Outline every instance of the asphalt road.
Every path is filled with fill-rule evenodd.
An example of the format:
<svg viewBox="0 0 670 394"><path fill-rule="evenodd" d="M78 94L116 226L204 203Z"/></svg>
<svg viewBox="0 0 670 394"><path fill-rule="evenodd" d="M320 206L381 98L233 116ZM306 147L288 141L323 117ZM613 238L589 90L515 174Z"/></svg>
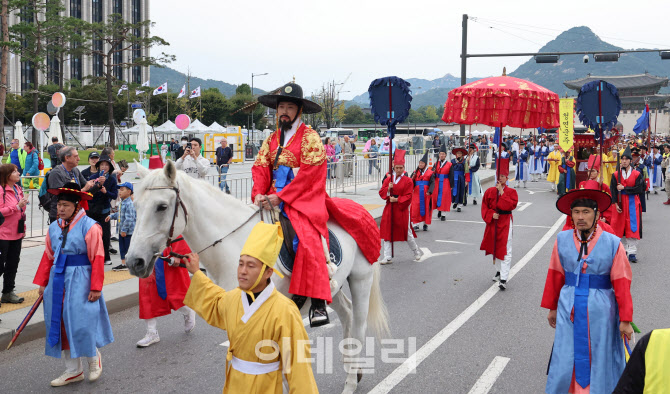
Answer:
<svg viewBox="0 0 670 394"><path fill-rule="evenodd" d="M514 276L505 292L498 291L491 280L494 270L490 260L478 250L484 228L478 206L467 205L461 213L451 212L446 222L435 221L427 232L419 231L418 244L432 254L452 252L413 262L407 245L397 242L395 263L383 267L382 290L391 318L392 337L401 339L404 346L400 362L382 362L382 349L392 349L388 343L374 345L374 370L363 377L357 392L438 393L468 393L481 378L491 384L490 393L544 393L546 368L554 334L546 320L547 311L539 307L552 246L564 220L554 207L555 197L546 182L528 183L529 189L518 189L521 205L514 214L513 266ZM220 393L224 383L225 332L208 326L199 318L195 330L189 334L183 333L183 318L178 314L158 319L161 342L145 349L136 349L135 342L144 336L145 326L138 318L138 307L111 316L116 342L102 349L104 373L98 382L74 384L65 389L69 392L116 393L198 392ZM646 333L652 329L670 327L667 282L670 272L666 257L670 252L666 227L670 208L662 205L665 195L652 195L648 203L648 212L644 214L644 236L638 253L639 263L634 265L632 291L637 325ZM0 353L0 393L29 393L50 391L49 382L63 371L62 362L43 356L44 338ZM336 350L342 334L336 316L332 326L308 331L310 338L333 337L332 350L326 350L328 341L321 339L314 347L322 354L334 353L332 364L320 362L315 368L317 382L322 393L340 393L345 379L341 354ZM414 338L419 366L407 375L399 365L408 355L409 338ZM484 373L492 363L493 373Z"/></svg>

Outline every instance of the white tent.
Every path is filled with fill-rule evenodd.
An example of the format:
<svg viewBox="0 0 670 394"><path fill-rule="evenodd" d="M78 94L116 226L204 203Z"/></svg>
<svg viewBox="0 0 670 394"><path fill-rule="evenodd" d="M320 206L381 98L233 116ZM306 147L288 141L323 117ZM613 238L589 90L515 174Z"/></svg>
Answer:
<svg viewBox="0 0 670 394"><path fill-rule="evenodd" d="M159 126L154 128L155 133L172 134L181 133L181 132L172 121L169 120Z"/></svg>
<svg viewBox="0 0 670 394"><path fill-rule="evenodd" d="M185 132L190 133L197 133L202 134L210 132L214 131L213 130L196 119L190 125L185 131Z"/></svg>
<svg viewBox="0 0 670 394"><path fill-rule="evenodd" d="M138 134L136 147L142 158L144 151L149 150L149 140L147 132L148 125L147 124L146 119L142 119L138 127L139 131Z"/></svg>
<svg viewBox="0 0 670 394"><path fill-rule="evenodd" d="M213 132L220 133L224 133L228 130L227 129L216 122L213 122L209 127Z"/></svg>
<svg viewBox="0 0 670 394"><path fill-rule="evenodd" d="M139 126L137 123L136 125L130 128L128 128L124 130L122 130L123 133L132 134L138 134L139 132Z"/></svg>

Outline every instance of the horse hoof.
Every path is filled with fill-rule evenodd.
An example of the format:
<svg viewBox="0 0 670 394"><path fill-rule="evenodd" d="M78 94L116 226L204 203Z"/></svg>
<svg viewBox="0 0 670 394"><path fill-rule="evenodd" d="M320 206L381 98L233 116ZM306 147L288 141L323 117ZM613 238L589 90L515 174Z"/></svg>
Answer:
<svg viewBox="0 0 670 394"><path fill-rule="evenodd" d="M363 374L361 370L360 369L357 373L357 382L360 382L362 380Z"/></svg>

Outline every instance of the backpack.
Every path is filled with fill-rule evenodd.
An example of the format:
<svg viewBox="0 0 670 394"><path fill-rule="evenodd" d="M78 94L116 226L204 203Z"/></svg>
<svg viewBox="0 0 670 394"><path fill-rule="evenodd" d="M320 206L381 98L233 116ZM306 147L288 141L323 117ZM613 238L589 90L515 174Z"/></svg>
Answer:
<svg viewBox="0 0 670 394"><path fill-rule="evenodd" d="M39 206L46 211L49 212L51 208L52 201L51 194L47 192L48 186L48 178L51 171L48 171L45 175L44 181L42 183L38 192Z"/></svg>
<svg viewBox="0 0 670 394"><path fill-rule="evenodd" d="M42 171L44 168L44 163L42 159L40 154L38 153L37 152L38 162L38 170Z"/></svg>

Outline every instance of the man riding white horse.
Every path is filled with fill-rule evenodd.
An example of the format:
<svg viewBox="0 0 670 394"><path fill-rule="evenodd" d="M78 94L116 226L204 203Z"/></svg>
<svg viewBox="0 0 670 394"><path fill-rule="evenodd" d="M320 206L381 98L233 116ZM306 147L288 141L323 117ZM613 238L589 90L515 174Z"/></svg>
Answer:
<svg viewBox="0 0 670 394"><path fill-rule="evenodd" d="M252 168L253 183L252 202L266 209L279 208L285 218L289 219L297 235L289 240L295 255L289 291L300 310L308 296L313 300L309 315L312 328L329 323L326 304L332 301L327 252L328 230L326 224L330 215L355 239L368 261L375 262L379 254L379 241L371 240L371 233L378 233L374 222L359 205L354 203L355 207L350 206L351 201L338 199L336 204L327 196L325 188L327 165L324 147L318 134L302 122L301 115L321 112L321 106L303 98L302 88L294 83L288 83L275 94L263 95L258 98L260 103L277 111L277 129L264 141Z"/></svg>

